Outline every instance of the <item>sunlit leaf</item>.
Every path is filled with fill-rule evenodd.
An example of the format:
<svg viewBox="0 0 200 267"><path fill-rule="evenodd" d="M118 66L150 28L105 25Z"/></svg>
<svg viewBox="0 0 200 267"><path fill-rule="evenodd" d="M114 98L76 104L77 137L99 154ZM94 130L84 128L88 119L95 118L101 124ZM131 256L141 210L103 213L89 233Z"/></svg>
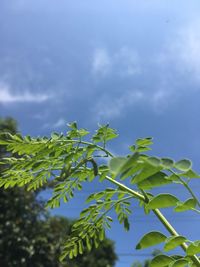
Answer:
<svg viewBox="0 0 200 267"><path fill-rule="evenodd" d="M164 208L173 206L177 206L176 205L179 200L174 196L170 194L160 194L152 198L148 204L147 203L147 208L151 209Z"/></svg>
<svg viewBox="0 0 200 267"><path fill-rule="evenodd" d="M167 237L163 234L159 232L155 231L151 232L150 232L144 235L137 245L136 248L137 249L141 249L156 245L165 241Z"/></svg>
<svg viewBox="0 0 200 267"><path fill-rule="evenodd" d="M154 257L150 263L150 267L165 267L170 266L168 265L174 261L174 259L173 258L166 255L159 255L155 257L155 259Z"/></svg>
<svg viewBox="0 0 200 267"><path fill-rule="evenodd" d="M175 248L180 245L186 241L186 238L182 236L173 236L169 238L165 241L165 243L164 250L167 251L171 250Z"/></svg>
<svg viewBox="0 0 200 267"><path fill-rule="evenodd" d="M173 167L174 163L174 161L172 159L168 158L161 158L161 163L164 167L164 168L168 169Z"/></svg>
<svg viewBox="0 0 200 267"><path fill-rule="evenodd" d="M181 171L187 171L192 167L192 163L191 161L187 159L182 159L184 160L181 160L177 162L174 164L175 168Z"/></svg>
<svg viewBox="0 0 200 267"><path fill-rule="evenodd" d="M194 242L190 244L189 244L188 248L186 250L187 255L190 256L200 253L200 242L199 240Z"/></svg>
<svg viewBox="0 0 200 267"><path fill-rule="evenodd" d="M179 259L175 261L171 264L170 263L170 267L188 267L188 261L185 259Z"/></svg>
<svg viewBox="0 0 200 267"><path fill-rule="evenodd" d="M197 201L195 199L191 198L189 199L188 199L184 202L178 202L176 208L175 206L174 211L179 212L183 212L189 210L190 210L196 207L197 203Z"/></svg>
<svg viewBox="0 0 200 267"><path fill-rule="evenodd" d="M120 170L125 163L126 163L127 159L123 157L114 157L116 158L112 158L109 162L109 167L111 172L117 176L119 174Z"/></svg>
<svg viewBox="0 0 200 267"><path fill-rule="evenodd" d="M147 162L154 166L158 167L160 165L161 161L159 158L155 157L148 157L147 161L149 161Z"/></svg>
<svg viewBox="0 0 200 267"><path fill-rule="evenodd" d="M138 183L138 187L142 189L147 190L151 189L155 187L163 186L167 184L170 184L171 182L170 180L165 178L166 176L166 174L162 172L159 172L142 181Z"/></svg>
<svg viewBox="0 0 200 267"><path fill-rule="evenodd" d="M141 138L137 139L136 142L137 146L148 146L152 144L153 144L152 139L151 137L146 137L148 138L142 138L144 139Z"/></svg>
<svg viewBox="0 0 200 267"><path fill-rule="evenodd" d="M200 178L200 175L191 169L183 173L181 173L181 176L189 178Z"/></svg>

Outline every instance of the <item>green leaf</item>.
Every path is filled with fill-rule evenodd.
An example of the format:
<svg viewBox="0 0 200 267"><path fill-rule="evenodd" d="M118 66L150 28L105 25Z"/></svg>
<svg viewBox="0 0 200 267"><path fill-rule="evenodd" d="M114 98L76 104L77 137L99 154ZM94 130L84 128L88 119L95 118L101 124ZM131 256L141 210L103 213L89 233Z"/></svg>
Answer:
<svg viewBox="0 0 200 267"><path fill-rule="evenodd" d="M182 159L184 160L181 160L177 162L174 164L175 168L181 171L187 171L192 167L192 163L191 161L187 159Z"/></svg>
<svg viewBox="0 0 200 267"><path fill-rule="evenodd" d="M84 129L79 129L78 132L81 137L85 136L89 134L89 131L88 131Z"/></svg>
<svg viewBox="0 0 200 267"><path fill-rule="evenodd" d="M141 249L156 245L165 241L167 237L163 234L159 232L155 231L151 232L150 232L143 236L141 240L139 242L136 247L136 249Z"/></svg>
<svg viewBox="0 0 200 267"><path fill-rule="evenodd" d="M139 154L137 153L133 154L132 156L128 157L126 161L120 169L120 173L127 171L127 169L132 168L130 167L135 166L136 163L137 165L137 161L139 157Z"/></svg>
<svg viewBox="0 0 200 267"><path fill-rule="evenodd" d="M122 174L128 170L137 160L140 154L136 153L135 154L127 158L121 157L116 157L111 159L109 163L109 167L111 172L116 176L117 176L122 173Z"/></svg>
<svg viewBox="0 0 200 267"><path fill-rule="evenodd" d="M109 168L112 173L117 176L119 174L120 170L125 163L126 163L127 159L123 157L114 157L116 158L112 158L109 162Z"/></svg>
<svg viewBox="0 0 200 267"><path fill-rule="evenodd" d="M160 194L156 196L151 199L147 205L147 208L150 209L164 208L174 206L176 206L177 202L179 202L179 200L174 196L170 194Z"/></svg>
<svg viewBox="0 0 200 267"><path fill-rule="evenodd" d="M186 251L186 252L188 256L192 256L192 255L200 253L200 241L198 240L194 242L189 245Z"/></svg>
<svg viewBox="0 0 200 267"><path fill-rule="evenodd" d="M179 175L177 174L174 174L174 173L169 176L165 178L168 179L177 183L181 183L179 177Z"/></svg>
<svg viewBox="0 0 200 267"><path fill-rule="evenodd" d="M144 146L139 146L136 151L139 152L145 152L151 150L151 148Z"/></svg>
<svg viewBox="0 0 200 267"><path fill-rule="evenodd" d="M129 168L120 175L120 179L123 180L127 178L128 177L130 177L136 174L140 171L141 171L144 165L141 163L136 162L138 163L134 164L133 165L133 166Z"/></svg>
<svg viewBox="0 0 200 267"><path fill-rule="evenodd" d="M169 238L165 241L165 243L164 250L167 251L171 250L175 248L180 245L186 241L186 238L183 236L173 236Z"/></svg>
<svg viewBox="0 0 200 267"><path fill-rule="evenodd" d="M51 134L51 138L54 140L57 140L59 138L59 134L55 132Z"/></svg>
<svg viewBox="0 0 200 267"><path fill-rule="evenodd" d="M119 135L117 134L115 129L109 128L109 127L108 123L107 125L100 125L100 128L97 130L95 135L93 135L92 140L95 142L101 142L105 143L110 140L117 137Z"/></svg>
<svg viewBox="0 0 200 267"><path fill-rule="evenodd" d="M145 190L149 190L155 187L162 186L168 184L172 183L171 182L170 180L165 178L166 176L166 174L162 172L159 172L142 181L138 183L138 187Z"/></svg>
<svg viewBox="0 0 200 267"><path fill-rule="evenodd" d="M191 169L187 171L186 172L181 174L181 176L189 178L200 178L200 175Z"/></svg>
<svg viewBox="0 0 200 267"><path fill-rule="evenodd" d="M150 263L150 267L165 267L169 266L170 263L174 261L174 259L173 258L166 255L159 255L155 257L155 259L154 257Z"/></svg>
<svg viewBox="0 0 200 267"><path fill-rule="evenodd" d="M132 184L138 183L148 178L156 173L157 173L163 168L159 166L154 166L146 162L145 164L144 162L144 166L140 172L140 173L135 176L131 181L131 183L134 183Z"/></svg>
<svg viewBox="0 0 200 267"><path fill-rule="evenodd" d="M161 163L164 167L164 168L168 169L173 167L174 163L174 161L172 159L168 158L161 158Z"/></svg>
<svg viewBox="0 0 200 267"><path fill-rule="evenodd" d="M170 263L170 267L188 267L188 261L185 259L179 259L177 260L171 264Z"/></svg>
<svg viewBox="0 0 200 267"><path fill-rule="evenodd" d="M140 138L136 140L137 147L138 146L145 146L143 147L148 146L152 144L153 144L152 139L151 137L146 137L148 138L144 138L142 139Z"/></svg>
<svg viewBox="0 0 200 267"><path fill-rule="evenodd" d="M191 198L189 199L188 199L184 202L178 202L176 207L174 209L175 212L183 212L189 210L190 210L196 207L197 203L197 201L195 199Z"/></svg>
<svg viewBox="0 0 200 267"><path fill-rule="evenodd" d="M123 224L124 222L124 229L127 231L129 231L130 227L129 221L127 217L125 217L124 220Z"/></svg>
<svg viewBox="0 0 200 267"><path fill-rule="evenodd" d="M86 243L87 249L89 252L92 248L91 241L89 237L88 236L87 234L86 239Z"/></svg>
<svg viewBox="0 0 200 267"><path fill-rule="evenodd" d="M77 122L75 121L71 123L68 123L67 125L68 127L74 130L77 130Z"/></svg>
<svg viewBox="0 0 200 267"><path fill-rule="evenodd" d="M130 151L134 153L135 153L136 149L136 146L134 145L130 146L129 147Z"/></svg>
<svg viewBox="0 0 200 267"><path fill-rule="evenodd" d="M159 158L155 157L148 157L147 160L151 165L158 167L160 165L161 161Z"/></svg>

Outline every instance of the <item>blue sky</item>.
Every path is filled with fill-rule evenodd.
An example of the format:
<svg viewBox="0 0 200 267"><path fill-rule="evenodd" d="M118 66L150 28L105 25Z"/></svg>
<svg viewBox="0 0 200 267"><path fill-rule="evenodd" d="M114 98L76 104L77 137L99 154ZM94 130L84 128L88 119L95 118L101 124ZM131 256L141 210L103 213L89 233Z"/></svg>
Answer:
<svg viewBox="0 0 200 267"><path fill-rule="evenodd" d="M128 145L132 144L137 137L153 136L155 143L153 153L162 156L168 156L178 159L184 157L188 157L192 159L197 170L199 170L200 156L199 149L200 115L200 21L199 17L200 7L199 1L192 1L181 0L177 1L143 0L139 1L129 0L108 1L76 0L72 1L62 0L1 0L0 7L0 116L12 116L18 120L21 131L25 134L38 135L46 135L53 131L66 131L66 123L75 120L82 126L94 130L98 123L108 123L119 131L120 136L111 148L116 155L125 154L128 150ZM158 226L154 218L145 219L136 207L134 214L132 231L128 234L124 233L120 226L115 224L109 236L115 240L117 252L127 254L131 253L135 254L134 247L142 233ZM172 221L177 225L181 233L188 233L188 226L192 224L194 231L190 231L191 238L195 238L195 231L199 232L196 218L185 214L178 217L172 217ZM74 203L57 211L68 216L77 216L79 211L78 204L82 202L86 194L82 193ZM135 257L121 256L117 267L129 266ZM198 193L198 181L196 181L196 188Z"/></svg>

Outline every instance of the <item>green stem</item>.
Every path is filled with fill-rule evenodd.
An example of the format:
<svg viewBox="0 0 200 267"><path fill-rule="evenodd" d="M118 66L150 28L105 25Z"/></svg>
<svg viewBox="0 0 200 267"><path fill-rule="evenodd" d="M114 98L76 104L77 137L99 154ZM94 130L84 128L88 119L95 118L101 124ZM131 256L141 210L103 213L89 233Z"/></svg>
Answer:
<svg viewBox="0 0 200 267"><path fill-rule="evenodd" d="M145 197L138 192L134 190L131 189L123 184L122 184L119 182L115 180L108 176L106 176L105 179L116 185L120 188L131 194L136 198L141 200L145 202Z"/></svg>
<svg viewBox="0 0 200 267"><path fill-rule="evenodd" d="M149 201L145 193L145 196L136 191L131 189L117 181L108 176L106 176L106 179L124 190L133 195L133 196L146 203ZM179 235L173 227L165 217L160 211L159 209L154 209L153 212L159 220L161 222L171 235L175 236L179 236ZM194 264L196 264L197 267L200 267L200 261L196 255L194 255L190 257ZM185 253L188 247L186 243L182 243L184 244L180 244Z"/></svg>

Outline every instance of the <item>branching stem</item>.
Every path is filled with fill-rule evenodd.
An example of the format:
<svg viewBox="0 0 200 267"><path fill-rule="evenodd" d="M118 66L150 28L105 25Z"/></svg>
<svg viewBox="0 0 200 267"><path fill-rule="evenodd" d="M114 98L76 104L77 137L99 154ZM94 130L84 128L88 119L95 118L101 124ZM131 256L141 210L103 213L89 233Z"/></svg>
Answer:
<svg viewBox="0 0 200 267"><path fill-rule="evenodd" d="M106 176L106 180L107 180L116 185L127 192L131 194L136 198L143 201L143 202L148 203L148 199L147 198L145 194L145 196L136 191L131 189L117 181L108 176ZM168 231L171 235L175 236L179 236L179 235L172 225L170 223L160 211L159 209L154 209L153 212L159 220ZM198 267L200 267L200 261L196 255L194 255L190 257L194 264ZM181 248L186 252L187 248L188 247L186 243L182 243L184 244L181 244Z"/></svg>

